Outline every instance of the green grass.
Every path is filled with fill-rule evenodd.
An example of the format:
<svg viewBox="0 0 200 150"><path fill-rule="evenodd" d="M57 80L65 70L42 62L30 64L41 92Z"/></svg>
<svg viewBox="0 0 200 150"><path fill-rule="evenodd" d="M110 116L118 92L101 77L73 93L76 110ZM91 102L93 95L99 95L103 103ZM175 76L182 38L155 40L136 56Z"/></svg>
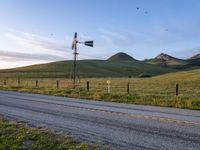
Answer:
<svg viewBox="0 0 200 150"><path fill-rule="evenodd" d="M83 77L125 77L132 76L136 77L142 73L154 75L158 75L174 71L173 69L165 68L160 67L159 65L155 65L149 64L139 61L134 60L124 61L119 61L97 60L81 60L79 61L78 62L78 71L80 76ZM58 61L60 62L56 62L45 64L35 65L31 66L12 69L0 70L0 78L19 78L17 77L24 78L68 78L70 77L72 73L73 61Z"/></svg>
<svg viewBox="0 0 200 150"><path fill-rule="evenodd" d="M0 149L3 150L28 150L26 149L35 150L45 150L49 149L54 150L102 150L107 148L102 148L94 145L82 143L76 141L71 138L71 137L64 135L53 134L53 133L46 129L28 128L25 124L21 123L17 123L13 121L10 121L3 119L0 116ZM28 140L33 142L33 144L29 145L25 145L24 142Z"/></svg>
<svg viewBox="0 0 200 150"><path fill-rule="evenodd" d="M0 89L15 90L24 92L28 92L46 94L51 95L71 97L97 100L124 103L142 104L149 105L163 106L172 107L192 109L200 109L200 69L195 70L172 73L167 74L149 78L87 78L81 79L80 83L77 83L77 87L74 91L72 88L72 81L65 79L59 79L60 83L59 89L56 88L56 79L38 79L38 87L35 87L35 79L25 79L21 80L21 87L17 87L17 79L9 79L7 82L8 86L1 85ZM107 86L106 82L108 79L111 80L111 93L107 94ZM179 96L175 96L175 86L178 82L180 89ZM90 90L89 93L86 89L86 83L88 80L90 83ZM130 84L130 92L129 95L126 91L128 81ZM0 82L3 83L3 78Z"/></svg>

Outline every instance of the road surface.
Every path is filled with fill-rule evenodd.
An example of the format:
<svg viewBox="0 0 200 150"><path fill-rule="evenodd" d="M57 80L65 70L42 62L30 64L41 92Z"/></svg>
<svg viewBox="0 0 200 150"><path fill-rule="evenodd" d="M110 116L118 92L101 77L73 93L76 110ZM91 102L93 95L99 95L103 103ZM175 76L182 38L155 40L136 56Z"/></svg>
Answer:
<svg viewBox="0 0 200 150"><path fill-rule="evenodd" d="M7 118L11 118L20 121L24 121L31 125L38 127L46 127L62 133L71 133L74 138L82 141L96 143L101 145L108 146L111 148L122 150L175 150L200 150L200 111L188 110L169 108L136 105L112 103L77 99L43 95L23 93L8 91L0 91L0 115Z"/></svg>

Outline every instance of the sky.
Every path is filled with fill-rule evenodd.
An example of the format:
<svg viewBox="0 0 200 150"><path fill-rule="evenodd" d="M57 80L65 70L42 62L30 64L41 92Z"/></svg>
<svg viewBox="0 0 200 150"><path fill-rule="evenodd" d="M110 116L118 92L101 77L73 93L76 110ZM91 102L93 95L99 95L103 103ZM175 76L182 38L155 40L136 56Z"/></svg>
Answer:
<svg viewBox="0 0 200 150"><path fill-rule="evenodd" d="M118 52L124 52L139 60L152 58L161 53L166 53L184 59L200 52L200 0L0 0L0 69L17 67L62 60L71 60L73 57L71 48L71 44L74 32L78 32L78 41L94 40L94 48L78 45L79 59L106 59L110 56Z"/></svg>

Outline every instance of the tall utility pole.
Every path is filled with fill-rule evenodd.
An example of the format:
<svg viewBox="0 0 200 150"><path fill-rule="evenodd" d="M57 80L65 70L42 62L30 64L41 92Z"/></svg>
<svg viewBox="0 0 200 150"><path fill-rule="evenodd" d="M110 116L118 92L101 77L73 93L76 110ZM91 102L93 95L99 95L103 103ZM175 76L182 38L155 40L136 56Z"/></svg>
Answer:
<svg viewBox="0 0 200 150"><path fill-rule="evenodd" d="M77 32L75 32L74 37L72 43L72 50L74 50L73 55L74 55L73 70L73 86L74 90L76 86L76 82L77 70L77 61L78 57L77 59L78 54L77 49L77 43L86 45L87 46L93 47L93 41L89 41L81 42L77 40Z"/></svg>

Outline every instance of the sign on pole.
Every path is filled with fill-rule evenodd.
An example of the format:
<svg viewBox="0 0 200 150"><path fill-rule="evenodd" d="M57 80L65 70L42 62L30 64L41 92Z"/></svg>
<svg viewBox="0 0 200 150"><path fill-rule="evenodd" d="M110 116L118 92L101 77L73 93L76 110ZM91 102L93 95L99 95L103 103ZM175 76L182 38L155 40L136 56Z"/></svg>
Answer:
<svg viewBox="0 0 200 150"><path fill-rule="evenodd" d="M111 81L109 80L107 80L107 91L109 94L111 90L110 87Z"/></svg>

